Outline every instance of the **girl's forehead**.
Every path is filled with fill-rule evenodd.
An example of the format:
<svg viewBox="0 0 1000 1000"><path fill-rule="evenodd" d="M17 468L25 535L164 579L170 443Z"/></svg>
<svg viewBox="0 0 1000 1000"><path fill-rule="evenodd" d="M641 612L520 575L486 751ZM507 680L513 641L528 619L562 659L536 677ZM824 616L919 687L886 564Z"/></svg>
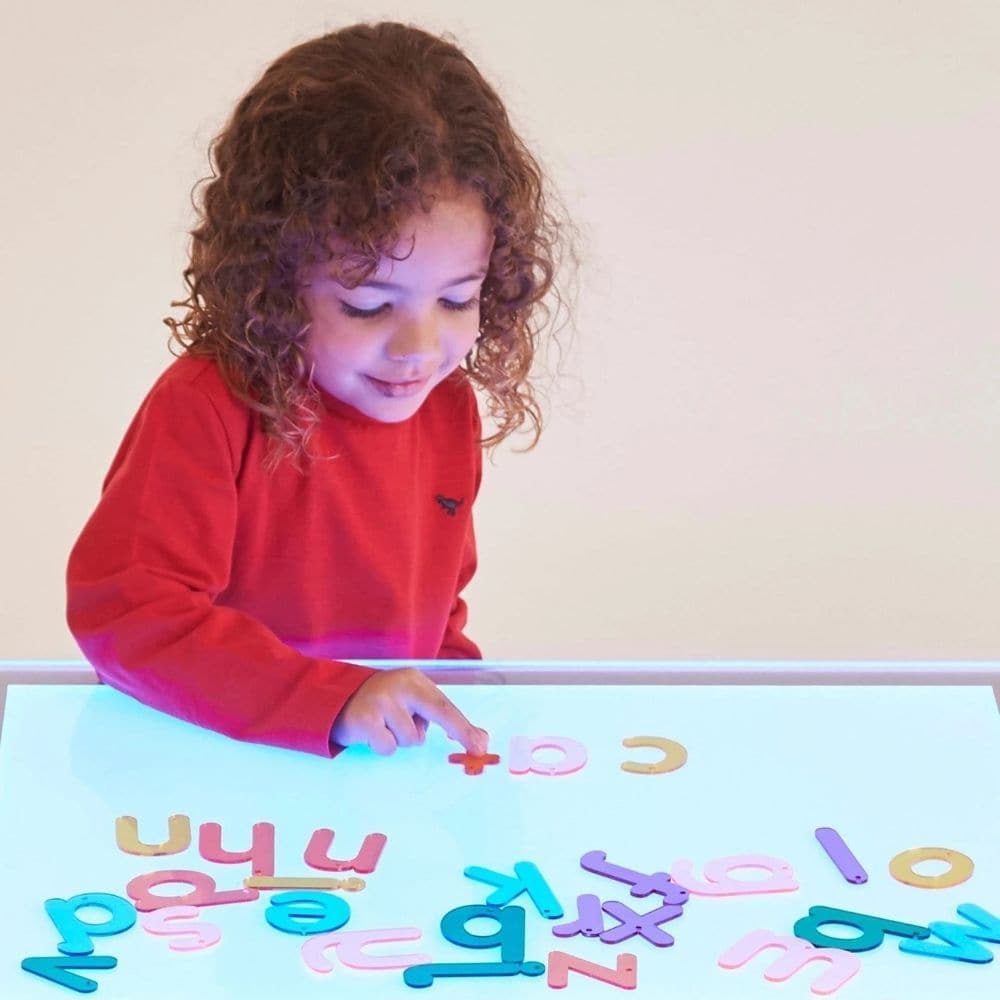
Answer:
<svg viewBox="0 0 1000 1000"><path fill-rule="evenodd" d="M437 200L429 212L417 211L397 223L394 245L385 247L375 256L369 254L339 231L331 230L324 239L324 246L330 257L320 259L317 265L351 282L380 274L386 274L397 267L405 268L413 255L430 263L442 256L457 255L463 264L467 258L480 258L484 249L487 256L491 253L495 240L490 218L476 192L439 190ZM421 233L437 227L437 237L429 242L421 240ZM396 257L406 258L397 262Z"/></svg>

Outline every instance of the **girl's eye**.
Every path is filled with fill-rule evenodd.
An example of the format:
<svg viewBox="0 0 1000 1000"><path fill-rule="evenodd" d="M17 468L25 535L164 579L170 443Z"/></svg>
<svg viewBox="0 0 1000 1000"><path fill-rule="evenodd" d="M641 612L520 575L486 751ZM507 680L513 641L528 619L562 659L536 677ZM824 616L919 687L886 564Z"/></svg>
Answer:
<svg viewBox="0 0 1000 1000"><path fill-rule="evenodd" d="M355 318L372 318L379 315L390 306L387 302L374 310L362 310L351 306L345 302L341 302L341 310L345 315ZM457 303L442 299L443 306L450 311L463 311L472 309L480 302L477 296L463 303Z"/></svg>

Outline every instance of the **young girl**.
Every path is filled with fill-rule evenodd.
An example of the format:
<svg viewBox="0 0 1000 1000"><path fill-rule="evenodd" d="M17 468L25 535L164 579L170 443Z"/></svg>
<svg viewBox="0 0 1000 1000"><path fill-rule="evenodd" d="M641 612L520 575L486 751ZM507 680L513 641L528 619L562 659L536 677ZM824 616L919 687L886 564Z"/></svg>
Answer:
<svg viewBox="0 0 1000 1000"><path fill-rule="evenodd" d="M137 410L104 481L100 500L72 550L67 567L67 625L102 681L161 711L237 738L331 756L349 744L366 744L380 754L423 742L429 719L475 755L487 752L488 734L470 722L423 673L412 668L375 670L344 659L483 658L464 631L468 610L460 594L477 567L472 508L482 477L482 445L496 445L531 416L537 441L542 423L527 377L535 355L531 320L553 283L552 251L559 226L543 206L540 170L512 129L500 99L458 47L409 25L356 24L294 47L274 62L238 104L213 146L217 169L206 190L184 277L190 293L185 321L164 320L183 352L159 377ZM499 433L483 442L474 384L489 392L491 415L504 418Z"/></svg>

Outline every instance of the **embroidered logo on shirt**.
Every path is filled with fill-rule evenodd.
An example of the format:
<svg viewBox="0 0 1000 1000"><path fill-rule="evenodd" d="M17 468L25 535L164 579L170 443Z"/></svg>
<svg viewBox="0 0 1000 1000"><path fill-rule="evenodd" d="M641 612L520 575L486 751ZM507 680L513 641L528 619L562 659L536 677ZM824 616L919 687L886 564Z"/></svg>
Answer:
<svg viewBox="0 0 1000 1000"><path fill-rule="evenodd" d="M455 517L458 506L464 503L464 499L452 499L439 494L435 496L436 501L445 509L449 516Z"/></svg>

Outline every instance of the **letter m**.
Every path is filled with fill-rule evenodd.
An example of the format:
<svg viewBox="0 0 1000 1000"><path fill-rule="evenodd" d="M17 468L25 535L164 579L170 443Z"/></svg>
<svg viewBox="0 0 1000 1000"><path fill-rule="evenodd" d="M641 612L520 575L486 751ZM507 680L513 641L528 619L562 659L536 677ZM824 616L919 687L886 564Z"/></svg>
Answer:
<svg viewBox="0 0 1000 1000"><path fill-rule="evenodd" d="M742 966L762 951L774 947L779 948L783 953L764 969L764 977L771 982L783 982L811 962L820 961L830 966L815 981L811 987L812 992L819 995L827 995L837 990L861 969L860 960L853 954L842 949L830 948L817 948L805 941L795 937L778 935L768 930L758 929L750 932L724 952L718 959L719 966L725 969L734 969Z"/></svg>

